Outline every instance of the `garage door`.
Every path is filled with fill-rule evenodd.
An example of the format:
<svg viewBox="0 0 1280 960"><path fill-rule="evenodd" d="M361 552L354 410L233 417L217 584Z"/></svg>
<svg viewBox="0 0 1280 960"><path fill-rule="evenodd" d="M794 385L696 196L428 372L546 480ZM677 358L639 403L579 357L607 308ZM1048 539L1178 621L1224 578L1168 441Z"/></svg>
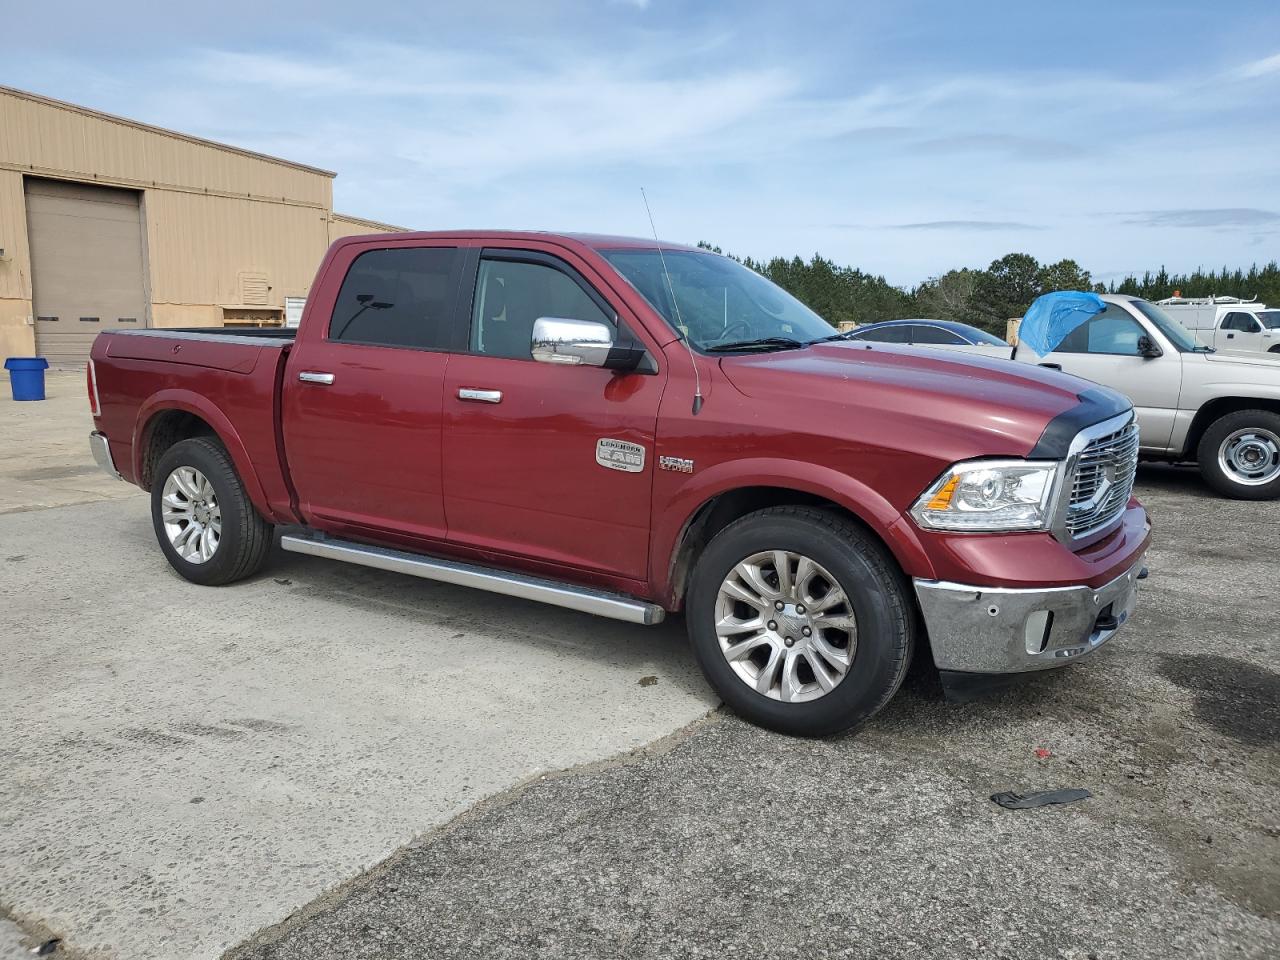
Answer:
<svg viewBox="0 0 1280 960"><path fill-rule="evenodd" d="M145 327L147 315L143 276L141 217L138 192L76 183L28 178L25 182L32 275L37 352L57 367L80 366L87 360L94 337L103 329Z"/></svg>

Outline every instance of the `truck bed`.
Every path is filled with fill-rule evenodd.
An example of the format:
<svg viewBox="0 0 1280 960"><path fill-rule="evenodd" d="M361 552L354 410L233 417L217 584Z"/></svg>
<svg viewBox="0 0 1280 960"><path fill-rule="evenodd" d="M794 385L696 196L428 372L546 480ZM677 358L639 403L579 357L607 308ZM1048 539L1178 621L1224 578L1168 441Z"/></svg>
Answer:
<svg viewBox="0 0 1280 960"><path fill-rule="evenodd" d="M287 355L294 342L295 330L282 328L243 330L223 328L190 328L105 331L96 339L92 353L93 372L101 405L102 431L108 436L115 465L125 480L147 487L150 482L149 448L154 437L178 418L198 417L223 439L250 496L263 516L277 522L295 522L278 434L280 384Z"/></svg>

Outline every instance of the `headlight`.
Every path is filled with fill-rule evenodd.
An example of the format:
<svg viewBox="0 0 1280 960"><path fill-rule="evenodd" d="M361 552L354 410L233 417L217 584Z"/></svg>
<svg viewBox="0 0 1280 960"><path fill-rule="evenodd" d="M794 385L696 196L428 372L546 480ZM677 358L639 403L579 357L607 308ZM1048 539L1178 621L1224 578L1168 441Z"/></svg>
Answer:
<svg viewBox="0 0 1280 960"><path fill-rule="evenodd" d="M918 500L910 513L920 526L933 529L975 532L987 532L1021 530L1047 530L1050 526L1050 501L1059 464L1055 461L982 460L959 463L948 469Z"/></svg>

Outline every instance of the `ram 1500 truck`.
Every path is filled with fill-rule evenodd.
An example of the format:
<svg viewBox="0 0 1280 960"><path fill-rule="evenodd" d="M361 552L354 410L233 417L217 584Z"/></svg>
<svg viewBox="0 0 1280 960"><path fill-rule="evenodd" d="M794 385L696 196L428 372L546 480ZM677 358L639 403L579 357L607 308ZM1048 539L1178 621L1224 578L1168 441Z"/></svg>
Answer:
<svg viewBox="0 0 1280 960"><path fill-rule="evenodd" d="M159 547L179 574L198 584L226 584L260 570L277 527L283 549L537 600L645 625L682 610L696 657L719 696L750 720L787 732L820 736L859 724L897 691L919 639L952 691L980 678L1071 664L1112 637L1132 612L1151 525L1133 496L1138 432L1130 402L1115 392L1037 366L839 340L833 327L762 277L725 256L653 241L535 233L465 232L367 236L338 240L324 258L297 331L143 330L100 334L88 370L93 452L104 468L149 491Z"/></svg>
<svg viewBox="0 0 1280 960"><path fill-rule="evenodd" d="M1041 357L1021 343L1013 350L1014 359L1060 370L1124 392L1133 401L1140 430L1140 455L1143 459L1197 463L1204 480L1218 493L1235 499L1256 500L1280 498L1280 357L1263 353L1220 352L1204 344L1162 306L1128 295L1103 295L1106 308L1071 331L1051 353Z"/></svg>

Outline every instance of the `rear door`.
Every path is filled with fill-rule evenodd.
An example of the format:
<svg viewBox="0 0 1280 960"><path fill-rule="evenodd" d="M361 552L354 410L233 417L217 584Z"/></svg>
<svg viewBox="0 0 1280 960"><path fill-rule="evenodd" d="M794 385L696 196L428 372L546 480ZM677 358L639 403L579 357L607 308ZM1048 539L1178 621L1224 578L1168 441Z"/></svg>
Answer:
<svg viewBox="0 0 1280 960"><path fill-rule="evenodd" d="M349 247L333 268L346 270L331 315L309 314L288 365L283 392L283 429L288 462L301 509L309 522L327 529L397 539L444 540L445 526L442 491L442 393L446 363L459 334L454 316L467 251L449 243L416 241L413 245L391 244Z"/></svg>
<svg viewBox="0 0 1280 960"><path fill-rule="evenodd" d="M1171 436L1180 392L1182 371L1181 355L1168 346L1162 356L1151 358L1142 356L1138 347L1139 338L1148 335L1146 329L1121 305L1112 303L1069 334L1054 352L1041 359L1040 363L1112 388L1128 396L1134 404L1140 428L1140 444L1144 449L1165 450Z"/></svg>
<svg viewBox="0 0 1280 960"><path fill-rule="evenodd" d="M622 373L591 366L540 363L530 357L532 323L541 316L609 323L618 339L640 331L591 265L554 246L533 243L519 248L484 249L470 291L473 305L466 351L450 358L444 392L444 497L451 541L459 545L638 581L646 577L656 418L665 375L653 345L642 340L655 362L652 373Z"/></svg>

